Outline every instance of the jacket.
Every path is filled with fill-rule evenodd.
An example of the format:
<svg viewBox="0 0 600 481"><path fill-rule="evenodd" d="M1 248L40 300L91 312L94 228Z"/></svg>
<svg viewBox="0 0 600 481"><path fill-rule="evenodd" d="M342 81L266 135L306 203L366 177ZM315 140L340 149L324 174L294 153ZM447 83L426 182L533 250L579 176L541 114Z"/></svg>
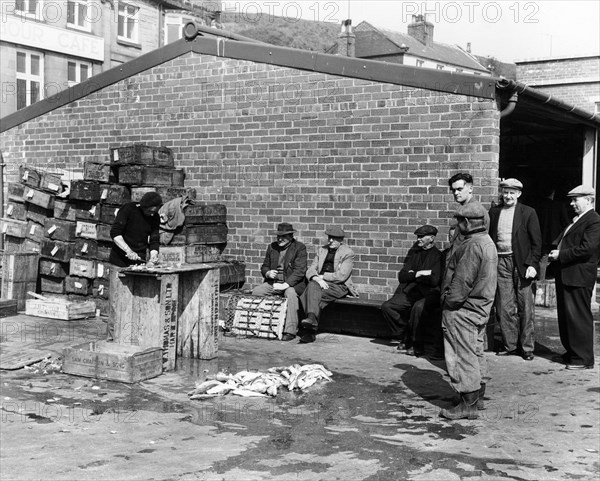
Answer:
<svg viewBox="0 0 600 481"><path fill-rule="evenodd" d="M521 278L525 278L527 267L532 266L539 274L542 243L542 239L540 227L537 215L534 209L520 203L516 203L512 229L512 242L513 255L518 273ZM492 207L489 212L490 220L489 234L496 245L498 238L498 229L499 217L503 207Z"/></svg>
<svg viewBox="0 0 600 481"><path fill-rule="evenodd" d="M286 249L283 261L283 273L284 281L294 288L299 295L303 292L306 284L305 279L305 275L307 268L307 252L306 247L303 243L293 239L291 243ZM267 282L274 282L270 279L266 279L266 273L270 270L277 270L279 259L279 254L281 250L277 242L273 242L268 248L261 269L261 273Z"/></svg>
<svg viewBox="0 0 600 481"><path fill-rule="evenodd" d="M566 233L562 233L554 242L556 246L561 242L558 258L558 270L563 284L575 287L586 287L593 288L597 277L597 269L600 252L600 215L591 209L581 216Z"/></svg>
<svg viewBox="0 0 600 481"><path fill-rule="evenodd" d="M414 245L409 251L402 269L398 274L398 278L400 286L405 293L420 298L424 297L433 291L439 288L441 279L442 259L442 254L435 245L426 251ZM422 270L432 270L431 276L423 276L416 278L416 272Z"/></svg>
<svg viewBox="0 0 600 481"><path fill-rule="evenodd" d="M473 322L478 325L487 322L495 296L497 281L497 253L495 245L483 227L465 235L464 240L451 254L446 266L442 283L441 303L444 310L456 311L461 310L467 311L474 316Z"/></svg>
<svg viewBox="0 0 600 481"><path fill-rule="evenodd" d="M358 296L352 284L351 277L355 255L353 251L345 244L341 244L337 250L334 257L334 272L324 274L324 280L329 283L340 284L344 284L353 296ZM306 273L306 278L310 281L311 278L318 275L322 268L328 252L328 246L323 246L319 248L313 261Z"/></svg>

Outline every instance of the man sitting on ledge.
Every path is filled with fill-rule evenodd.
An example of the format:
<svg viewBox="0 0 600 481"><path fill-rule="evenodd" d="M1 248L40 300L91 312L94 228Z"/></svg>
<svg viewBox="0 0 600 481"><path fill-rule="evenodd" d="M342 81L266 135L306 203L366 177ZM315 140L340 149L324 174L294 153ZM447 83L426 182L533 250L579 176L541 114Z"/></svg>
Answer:
<svg viewBox="0 0 600 481"><path fill-rule="evenodd" d="M351 277L354 261L354 253L347 245L343 244L345 233L339 226L331 226L324 232L328 237L327 245L320 247L315 258L306 273L306 277L309 281L308 285L301 298L301 303L305 313L305 318L301 322L302 333L300 342L307 343L316 341L316 333L321 310L330 303L349 294L355 295L350 277Z"/></svg>
<svg viewBox="0 0 600 481"><path fill-rule="evenodd" d="M398 279L400 283L393 296L387 301L382 304L382 313L392 333L392 338L401 341L397 348L402 354L417 355L423 354L423 340L419 335L423 327L421 319L432 316L439 307L442 254L434 244L437 228L431 225L423 225L413 232L417 237L416 243L408 254L402 270L398 274Z"/></svg>
<svg viewBox="0 0 600 481"><path fill-rule="evenodd" d="M305 245L293 238L296 232L290 223L279 223L276 234L276 241L269 245L261 268L261 272L265 280L263 284L254 288L251 294L257 296L280 295L286 296L287 302L286 320L282 337L282 341L290 341L295 338L298 327L298 311L299 307L298 296L302 294L306 285L305 276L307 265L307 253Z"/></svg>

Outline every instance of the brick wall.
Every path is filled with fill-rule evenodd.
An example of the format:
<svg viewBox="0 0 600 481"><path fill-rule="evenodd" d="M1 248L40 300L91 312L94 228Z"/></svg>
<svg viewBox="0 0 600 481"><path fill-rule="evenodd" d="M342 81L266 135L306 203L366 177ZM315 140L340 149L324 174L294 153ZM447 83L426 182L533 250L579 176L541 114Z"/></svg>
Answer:
<svg viewBox="0 0 600 481"><path fill-rule="evenodd" d="M595 103L600 101L600 57L579 58L525 62L517 62L517 79L521 82L535 87L566 102L590 112L595 112Z"/></svg>
<svg viewBox="0 0 600 481"><path fill-rule="evenodd" d="M396 273L414 239L413 230L425 222L441 227L439 239L444 241L455 205L448 191L447 179L458 170L470 171L476 179L476 194L486 206L497 194L499 138L499 114L493 101L295 70L236 60L189 54L109 87L2 134L7 181L16 182L18 165L80 171L84 160L107 160L109 148L134 141L172 147L177 167L187 171L186 186L197 188L199 199L227 204L230 233L226 253L248 263L249 286L260 282L259 267L277 222L291 221L300 232L297 237L308 245L310 262L316 247L324 241L323 229L334 222L343 226L357 255L353 279L366 298L386 299L397 286Z"/></svg>

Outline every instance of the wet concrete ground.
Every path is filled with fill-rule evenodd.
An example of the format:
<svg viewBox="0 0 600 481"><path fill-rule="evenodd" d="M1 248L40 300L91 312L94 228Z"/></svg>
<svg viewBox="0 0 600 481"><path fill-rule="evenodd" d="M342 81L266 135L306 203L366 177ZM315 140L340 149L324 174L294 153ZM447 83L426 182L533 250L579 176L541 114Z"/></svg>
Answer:
<svg viewBox="0 0 600 481"><path fill-rule="evenodd" d="M211 361L183 360L175 371L135 385L77 377L50 370L46 373L28 369L1 372L0 474L2 479L87 480L107 479L174 480L461 480L537 480L598 479L600 472L600 396L598 358L594 370L569 372L549 359L555 353L561 353L553 311L538 309L536 358L531 362L487 354L493 379L488 386L487 407L478 420L446 421L438 417L440 408L448 407L453 394L448 384L443 362L400 355L386 341L321 333L314 345L226 337L221 339L219 357ZM205 401L190 401L187 395L196 381L221 370L265 369L294 363L321 363L334 373L333 382L316 385L301 393L281 391L276 398L243 398L230 395ZM81 323L72 335L33 340L14 328L20 323L44 322L40 319L19 316L2 320L2 347L41 345L54 352L82 337L98 336L98 321Z"/></svg>

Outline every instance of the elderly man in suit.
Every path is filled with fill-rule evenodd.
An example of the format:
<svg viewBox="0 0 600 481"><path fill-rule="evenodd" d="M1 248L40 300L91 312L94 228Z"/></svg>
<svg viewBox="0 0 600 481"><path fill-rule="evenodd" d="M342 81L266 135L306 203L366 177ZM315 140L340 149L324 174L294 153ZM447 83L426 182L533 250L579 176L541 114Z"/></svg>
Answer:
<svg viewBox="0 0 600 481"><path fill-rule="evenodd" d="M498 355L516 355L521 354L524 360L530 361L534 359L534 282L540 270L542 239L538 218L534 209L518 202L524 186L518 179L510 178L500 182L503 205L491 208L489 212L490 220L490 228L489 233L496 246L498 253L498 278L495 305L505 350Z"/></svg>
<svg viewBox="0 0 600 481"><path fill-rule="evenodd" d="M549 259L557 265L557 272L555 277L559 331L561 342L566 352L553 360L565 363L569 370L592 369L594 365L593 339L594 335L593 316L591 310L591 299L597 276L597 270L600 253L600 216L594 210L595 190L591 187L580 185L569 192L570 204L576 215L572 222L556 240L557 248L549 252Z"/></svg>
<svg viewBox="0 0 600 481"><path fill-rule="evenodd" d="M316 341L316 333L321 310L330 303L351 293L354 294L351 277L354 261L354 252L344 243L345 233L339 226L331 226L324 232L328 237L327 244L319 248L316 256L306 273L306 277L309 282L301 298L301 303L305 313L305 318L301 322L301 326L304 332L299 342L308 343Z"/></svg>
<svg viewBox="0 0 600 481"><path fill-rule="evenodd" d="M302 294L306 285L305 276L307 265L307 251L305 245L294 238L295 231L291 223L279 223L276 233L276 241L270 244L267 250L264 261L261 267L261 272L265 280L263 284L254 288L251 294L256 296L283 295L287 300L286 320L282 337L282 341L290 341L295 338L298 328L298 315L299 305L298 296Z"/></svg>

